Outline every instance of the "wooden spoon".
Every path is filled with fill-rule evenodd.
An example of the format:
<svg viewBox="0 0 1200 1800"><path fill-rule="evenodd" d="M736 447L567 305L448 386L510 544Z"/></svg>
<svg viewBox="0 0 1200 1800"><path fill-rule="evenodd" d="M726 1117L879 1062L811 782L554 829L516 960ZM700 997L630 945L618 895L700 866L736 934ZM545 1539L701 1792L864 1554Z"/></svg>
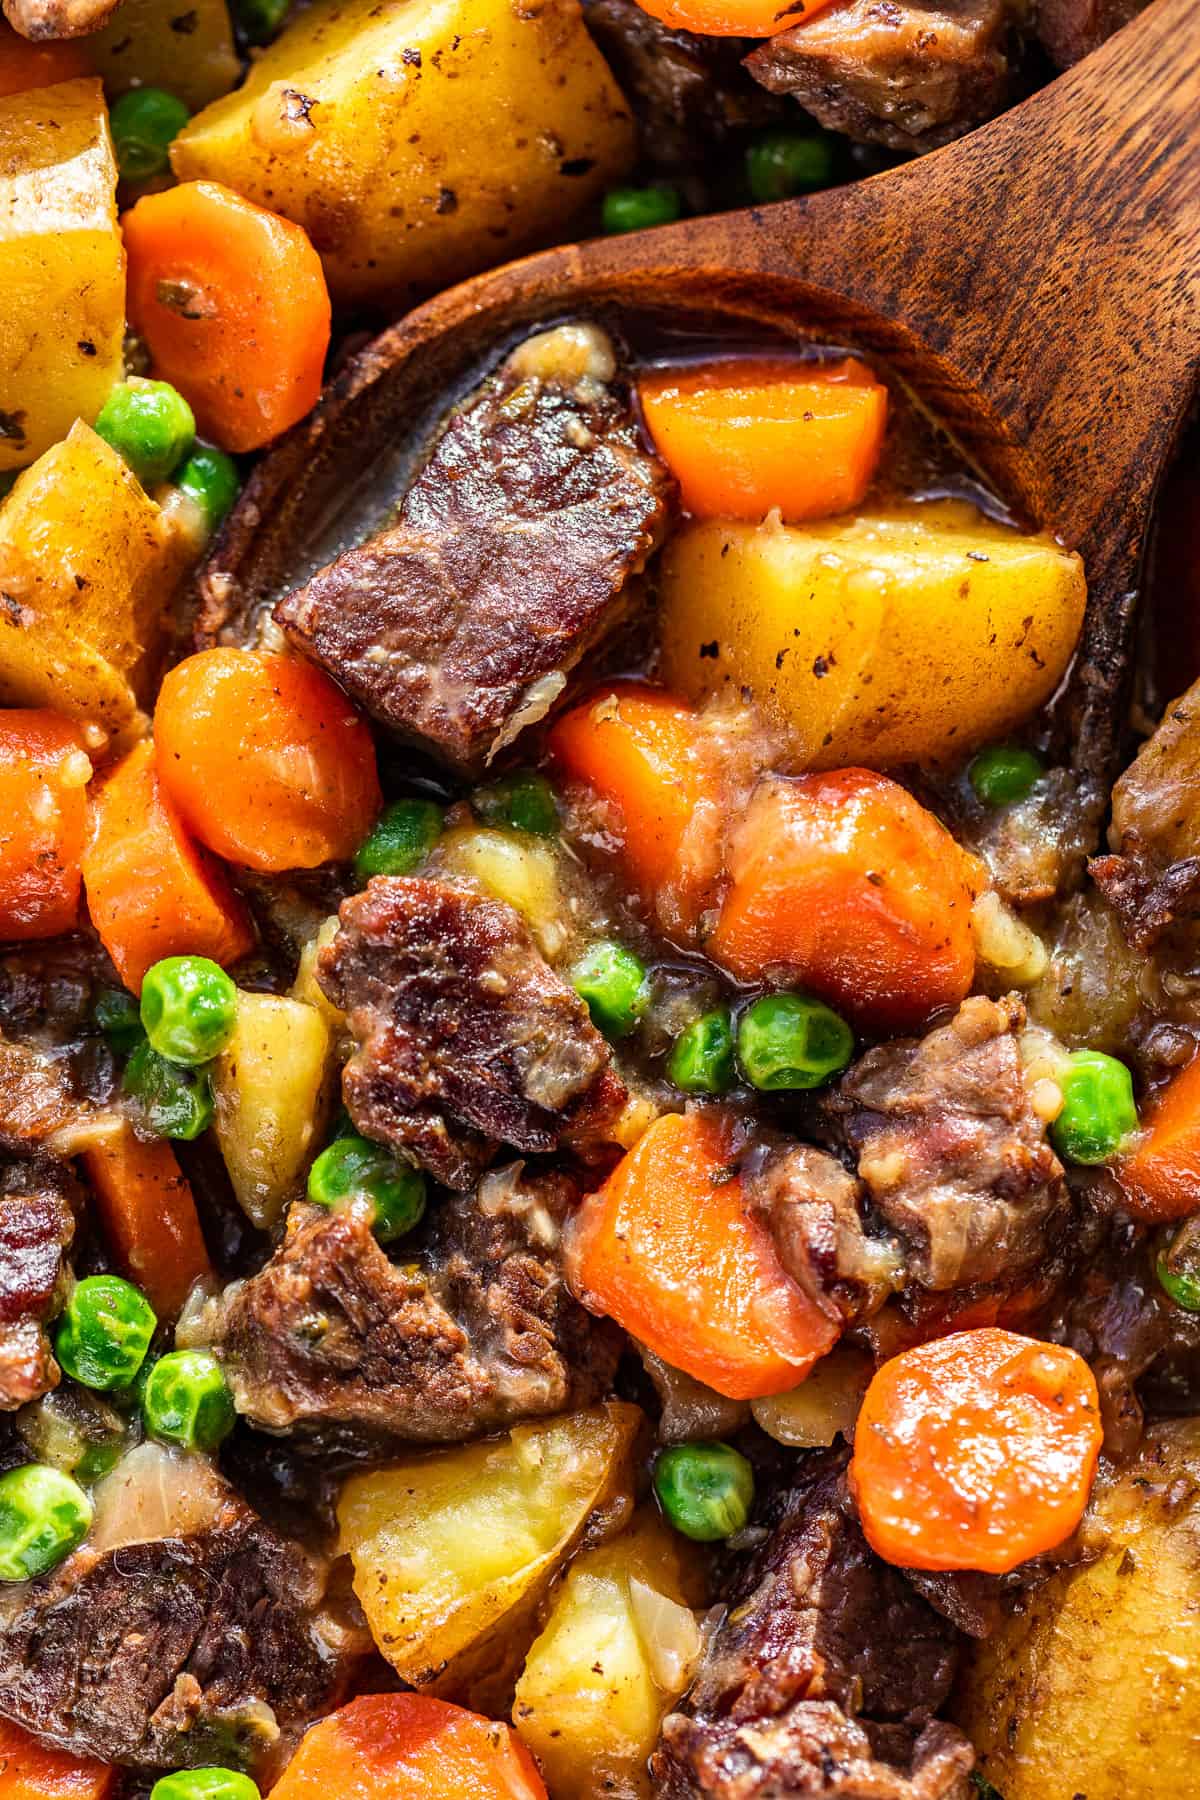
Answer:
<svg viewBox="0 0 1200 1800"><path fill-rule="evenodd" d="M878 177L811 197L547 251L444 292L377 338L332 385L316 414L260 465L201 579L200 642L213 642L238 617L293 585L371 528L404 482L406 448L420 441L420 426L534 321L613 308L680 324L732 324L855 343L886 358L1010 503L1084 555L1090 583L1089 611L1065 710L1076 769L1098 815L1116 751L1139 573L1156 491L1200 377L1200 68L1194 0L1159 0L1091 57L1019 107L958 143Z"/></svg>

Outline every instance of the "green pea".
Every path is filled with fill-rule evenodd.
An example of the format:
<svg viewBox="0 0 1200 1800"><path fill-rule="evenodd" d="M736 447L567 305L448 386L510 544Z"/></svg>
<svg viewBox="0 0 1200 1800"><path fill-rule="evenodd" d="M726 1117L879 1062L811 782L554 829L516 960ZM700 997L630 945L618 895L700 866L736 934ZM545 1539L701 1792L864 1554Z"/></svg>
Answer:
<svg viewBox="0 0 1200 1800"><path fill-rule="evenodd" d="M216 962L202 956L180 955L162 959L147 970L142 987L140 1017L151 1047L158 1055L190 1068L209 1062L224 1049L235 1029L238 989Z"/></svg>
<svg viewBox="0 0 1200 1800"><path fill-rule="evenodd" d="M123 457L145 488L166 480L189 451L195 438L195 421L189 404L169 383L134 377L116 385L111 391L95 423L95 432Z"/></svg>
<svg viewBox="0 0 1200 1800"><path fill-rule="evenodd" d="M110 126L119 169L123 178L136 181L160 173L168 167L170 145L191 117L188 108L172 94L154 86L130 89L110 106Z"/></svg>
<svg viewBox="0 0 1200 1800"><path fill-rule="evenodd" d="M93 1518L92 1504L85 1492L69 1475L47 1465L31 1463L0 1475L0 1582L18 1582L42 1576L62 1561L85 1539Z"/></svg>
<svg viewBox="0 0 1200 1800"><path fill-rule="evenodd" d="M730 1010L721 1006L697 1018L681 1033L672 1050L667 1067L669 1079L684 1092L718 1094L727 1091L734 1081L734 1042Z"/></svg>
<svg viewBox="0 0 1200 1800"><path fill-rule="evenodd" d="M593 1024L610 1039L624 1038L632 1032L646 1010L651 994L650 982L644 965L634 953L616 942L604 941L593 946L576 965L571 975L576 993L587 1003Z"/></svg>
<svg viewBox="0 0 1200 1800"><path fill-rule="evenodd" d="M809 1089L819 1086L846 1067L853 1052L853 1033L845 1020L821 1002L797 993L776 993L758 999L742 1014L738 1028L738 1057L747 1081L762 1091Z"/></svg>
<svg viewBox="0 0 1200 1800"><path fill-rule="evenodd" d="M387 805L376 824L355 855L354 869L361 880L380 875L406 875L413 871L426 857L442 832L444 819L443 809L432 801L419 799L402 799Z"/></svg>
<svg viewBox="0 0 1200 1800"><path fill-rule="evenodd" d="M203 516L206 534L210 537L215 534L234 505L241 485L237 468L232 458L217 447L198 443L173 473L174 484L191 499Z"/></svg>
<svg viewBox="0 0 1200 1800"><path fill-rule="evenodd" d="M92 1020L107 1039L112 1049L120 1055L128 1054L142 1039L143 1031L138 1004L132 994L123 989L101 988L95 997L92 1009Z"/></svg>
<svg viewBox="0 0 1200 1800"><path fill-rule="evenodd" d="M213 1451L235 1426L235 1411L232 1396L220 1364L210 1352L195 1350L171 1351L157 1360L151 1369L142 1394L142 1415L147 1433L153 1438L191 1450Z"/></svg>
<svg viewBox="0 0 1200 1800"><path fill-rule="evenodd" d="M747 148L745 155L746 182L753 200L759 203L770 203L829 186L834 178L835 157L833 140L817 133L780 129L764 133Z"/></svg>
<svg viewBox="0 0 1200 1800"><path fill-rule="evenodd" d="M625 187L610 189L603 199L602 220L605 232L614 235L670 223L680 218L682 211L681 198L677 188L664 184L643 188Z"/></svg>
<svg viewBox="0 0 1200 1800"><path fill-rule="evenodd" d="M1200 1312L1200 1218L1191 1218L1175 1232L1168 1248L1156 1258L1156 1272L1161 1286L1175 1304L1188 1312Z"/></svg>
<svg viewBox="0 0 1200 1800"><path fill-rule="evenodd" d="M560 820L553 788L545 777L533 771L516 773L476 792L472 799L473 811L488 825L510 828L541 836L553 837L559 833Z"/></svg>
<svg viewBox="0 0 1200 1800"><path fill-rule="evenodd" d="M1049 1129L1052 1142L1062 1158L1075 1164L1100 1165L1116 1154L1124 1140L1137 1129L1138 1121L1130 1071L1122 1062L1102 1052L1083 1049L1071 1053L1065 1072L1057 1079L1063 1095L1063 1108Z"/></svg>
<svg viewBox="0 0 1200 1800"><path fill-rule="evenodd" d="M979 800L986 806L998 808L1023 800L1028 796L1044 772L1041 760L1034 752L1018 746L996 745L980 751L968 766L968 778Z"/></svg>
<svg viewBox="0 0 1200 1800"><path fill-rule="evenodd" d="M425 1208L426 1186L424 1174L377 1143L356 1135L336 1139L315 1160L309 1172L307 1191L310 1202L332 1209L353 1199L367 1199L374 1207L373 1233L383 1244L405 1235L419 1222Z"/></svg>
<svg viewBox="0 0 1200 1800"><path fill-rule="evenodd" d="M144 1039L132 1053L126 1066L123 1079L124 1090L135 1103L141 1120L146 1129L158 1136L185 1141L195 1140L212 1124L214 1108L211 1080L207 1070L185 1068L159 1055Z"/></svg>
<svg viewBox="0 0 1200 1800"><path fill-rule="evenodd" d="M670 1447L659 1454L654 1471L654 1488L669 1523L685 1536L703 1543L725 1539L746 1526L754 1496L754 1479L751 1465L741 1454L725 1443L699 1441Z"/></svg>
<svg viewBox="0 0 1200 1800"><path fill-rule="evenodd" d="M17 1412L15 1426L33 1458L71 1475L85 1486L95 1481L113 1467L129 1441L126 1420L102 1395L69 1381Z"/></svg>
<svg viewBox="0 0 1200 1800"><path fill-rule="evenodd" d="M243 33L250 44L258 46L267 44L277 35L289 12L290 0L236 0L236 17Z"/></svg>
<svg viewBox="0 0 1200 1800"><path fill-rule="evenodd" d="M260 1791L255 1782L243 1773L221 1768L209 1767L175 1772L159 1779L150 1790L150 1800L261 1800Z"/></svg>
<svg viewBox="0 0 1200 1800"><path fill-rule="evenodd" d="M103 1391L124 1387L138 1375L158 1321L147 1299L135 1286L115 1275L89 1276L76 1284L67 1303L55 1336L55 1354L66 1373L87 1387Z"/></svg>

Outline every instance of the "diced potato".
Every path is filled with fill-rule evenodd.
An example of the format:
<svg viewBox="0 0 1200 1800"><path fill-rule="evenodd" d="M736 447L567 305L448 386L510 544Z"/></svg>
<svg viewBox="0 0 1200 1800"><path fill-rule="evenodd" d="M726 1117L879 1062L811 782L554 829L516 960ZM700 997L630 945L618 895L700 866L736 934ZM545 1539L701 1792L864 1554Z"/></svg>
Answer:
<svg viewBox="0 0 1200 1800"><path fill-rule="evenodd" d="M527 921L543 953L552 959L561 949L568 934L559 876L559 860L549 845L520 832L468 826L446 833L437 846L436 861L450 873L470 879L496 898L512 906Z"/></svg>
<svg viewBox="0 0 1200 1800"><path fill-rule="evenodd" d="M270 1228L278 1219L286 1203L299 1195L305 1170L327 1110L331 1069L331 1037L327 1024L318 1009L287 997L240 991L234 1035L213 1068L216 1134L238 1201L255 1225Z"/></svg>
<svg viewBox="0 0 1200 1800"><path fill-rule="evenodd" d="M106 25L87 39L87 53L109 96L114 98L133 87L152 86L169 91L194 112L231 90L238 80L241 66L235 51L229 11L224 0L124 0Z"/></svg>
<svg viewBox="0 0 1200 1800"><path fill-rule="evenodd" d="M1009 1800L1131 1800L1135 1796L1192 1793L1200 1738L1200 1633L1195 1602L1200 1571L1200 1420L1189 1418L1153 1428L1139 1456L1118 1475L1100 1479L1092 1506L1110 1536L1100 1560L1033 1589L997 1633L977 1646L959 1702L959 1719L979 1749L982 1773Z"/></svg>
<svg viewBox="0 0 1200 1800"><path fill-rule="evenodd" d="M783 730L798 763L817 768L945 760L1003 734L1047 700L1066 669L1082 623L1086 594L1082 563L1045 536L1025 536L990 521L965 502L939 502L800 526L701 521L677 533L663 554L660 587L664 679L697 699L727 687L750 688L763 711Z"/></svg>
<svg viewBox="0 0 1200 1800"><path fill-rule="evenodd" d="M0 98L0 471L25 467L66 434L77 417L92 422L123 369L122 349L125 319L125 262L115 205L117 172L100 81L86 78Z"/></svg>
<svg viewBox="0 0 1200 1800"><path fill-rule="evenodd" d="M873 1370L873 1361L866 1353L848 1345L836 1348L816 1363L807 1380L788 1392L752 1401L751 1410L757 1425L779 1443L800 1448L831 1446L839 1434L851 1440L858 1412Z"/></svg>
<svg viewBox="0 0 1200 1800"><path fill-rule="evenodd" d="M554 1593L545 1627L531 1648L516 1689L512 1721L540 1762L552 1800L632 1800L651 1793L645 1765L655 1744L663 1716L689 1686L702 1647L699 1626L688 1602L690 1586L681 1541L653 1511L646 1510L619 1537L579 1555Z"/></svg>
<svg viewBox="0 0 1200 1800"><path fill-rule="evenodd" d="M430 291L513 255L542 236L563 235L568 219L623 174L633 159L633 127L622 94L584 26L578 0L540 0L538 5L515 5L512 0L313 0L252 65L245 86L200 113L174 142L171 161L180 179L215 179L305 226L320 253L335 303L383 303L395 311L419 291Z"/></svg>
<svg viewBox="0 0 1200 1800"><path fill-rule="evenodd" d="M393 1467L349 1479L339 1502L340 1547L352 1557L356 1591L381 1653L408 1683L440 1693L468 1694L473 1680L521 1659L532 1637L538 1603L597 1508L627 1500L631 1449L643 1418L636 1407L614 1401L600 1408L516 1427L507 1437L411 1458Z"/></svg>
<svg viewBox="0 0 1200 1800"><path fill-rule="evenodd" d="M334 1036L346 1029L345 1014L330 1002L315 976L318 955L332 940L338 929L337 915L331 915L324 920L314 936L304 943L291 993L292 998L317 1010Z"/></svg>
<svg viewBox="0 0 1200 1800"><path fill-rule="evenodd" d="M0 509L0 691L3 704L53 707L122 742L146 724L138 706L150 697L150 683L163 642L172 596L186 563L187 547L117 454L81 421L21 476Z"/></svg>

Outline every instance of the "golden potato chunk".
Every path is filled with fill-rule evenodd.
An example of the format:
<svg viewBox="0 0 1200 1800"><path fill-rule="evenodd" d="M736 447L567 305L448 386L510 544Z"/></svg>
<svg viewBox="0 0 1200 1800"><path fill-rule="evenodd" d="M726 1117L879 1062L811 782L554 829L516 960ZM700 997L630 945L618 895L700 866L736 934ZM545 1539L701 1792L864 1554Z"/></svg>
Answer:
<svg viewBox="0 0 1200 1800"><path fill-rule="evenodd" d="M94 420L113 384L121 378L125 307L125 262L115 206L117 172L100 81L81 79L0 98L0 471L25 467L67 433L75 419Z"/></svg>
<svg viewBox="0 0 1200 1800"><path fill-rule="evenodd" d="M240 991L234 1034L213 1068L216 1136L238 1201L255 1225L267 1229L276 1223L286 1204L300 1194L304 1174L327 1110L331 1070L331 1033L319 1009L288 997Z"/></svg>
<svg viewBox="0 0 1200 1800"><path fill-rule="evenodd" d="M945 760L1009 730L1050 697L1069 661L1082 623L1086 592L1081 562L1045 536L1025 536L990 521L965 502L938 502L794 527L711 521L688 525L672 539L663 555L660 588L664 678L696 699L730 686L750 689L764 712L784 731L798 763L815 768Z"/></svg>
<svg viewBox="0 0 1200 1800"><path fill-rule="evenodd" d="M410 1458L387 1469L350 1478L339 1502L340 1547L353 1559L355 1589L380 1651L406 1681L438 1693L466 1693L476 1675L521 1658L533 1634L536 1606L599 1506L610 1506L627 1496L630 1450L643 1416L632 1406L612 1401L605 1406L517 1427L503 1438Z"/></svg>
<svg viewBox="0 0 1200 1800"><path fill-rule="evenodd" d="M123 460L85 424L76 423L65 440L53 446L19 478L0 510L0 704L55 707L89 727L97 748L108 736L121 743L146 726L139 704L146 701L166 629L173 594L187 561L189 547L157 504L148 497Z"/></svg>
<svg viewBox="0 0 1200 1800"><path fill-rule="evenodd" d="M157 86L172 93L194 112L232 89L237 81L241 66L235 50L229 10L224 0L124 0L107 24L87 40L87 53L111 98L137 86Z"/></svg>
<svg viewBox="0 0 1200 1800"><path fill-rule="evenodd" d="M244 87L200 113L174 142L171 161L180 179L215 179L305 226L322 257L332 296L340 304L370 301L397 310L418 291L430 291L512 256L541 237L563 234L567 220L627 170L633 156L633 129L624 98L584 26L578 0L544 0L530 6L491 0L313 0L253 64Z"/></svg>
<svg viewBox="0 0 1200 1800"><path fill-rule="evenodd" d="M651 1793L646 1766L665 1714L690 1684L701 1649L700 1627L689 1603L691 1583L683 1541L649 1508L620 1536L577 1557L553 1595L545 1626L531 1648L516 1689L512 1721L540 1762L552 1800L640 1800Z"/></svg>
<svg viewBox="0 0 1200 1800"><path fill-rule="evenodd" d="M1007 1800L1134 1800L1135 1796L1193 1792L1200 1739L1200 1640L1195 1617L1200 1567L1200 1420L1186 1419L1152 1429L1139 1456L1123 1471L1098 1482L1092 1507L1110 1536L1100 1560L1036 1588L999 1633L977 1646L958 1707L959 1720L978 1747L981 1770Z"/></svg>

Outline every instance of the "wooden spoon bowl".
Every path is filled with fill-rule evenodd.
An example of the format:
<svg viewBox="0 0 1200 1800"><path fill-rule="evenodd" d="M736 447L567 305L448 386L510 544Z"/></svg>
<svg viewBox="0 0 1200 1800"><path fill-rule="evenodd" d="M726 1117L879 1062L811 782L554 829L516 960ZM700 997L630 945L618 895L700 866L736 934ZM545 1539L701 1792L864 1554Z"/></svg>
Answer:
<svg viewBox="0 0 1200 1800"><path fill-rule="evenodd" d="M315 414L261 463L200 577L199 642L210 643L376 527L403 486L426 427L528 328L561 316L614 310L634 319L851 343L884 358L1012 507L1083 554L1090 579L1087 622L1060 713L1080 782L1099 814L1119 743L1121 701L1130 664L1138 575L1158 487L1200 380L1200 71L1193 0L1159 0L1086 62L1005 116L948 148L875 178L811 197L552 250L448 290L382 333L332 383Z"/></svg>

